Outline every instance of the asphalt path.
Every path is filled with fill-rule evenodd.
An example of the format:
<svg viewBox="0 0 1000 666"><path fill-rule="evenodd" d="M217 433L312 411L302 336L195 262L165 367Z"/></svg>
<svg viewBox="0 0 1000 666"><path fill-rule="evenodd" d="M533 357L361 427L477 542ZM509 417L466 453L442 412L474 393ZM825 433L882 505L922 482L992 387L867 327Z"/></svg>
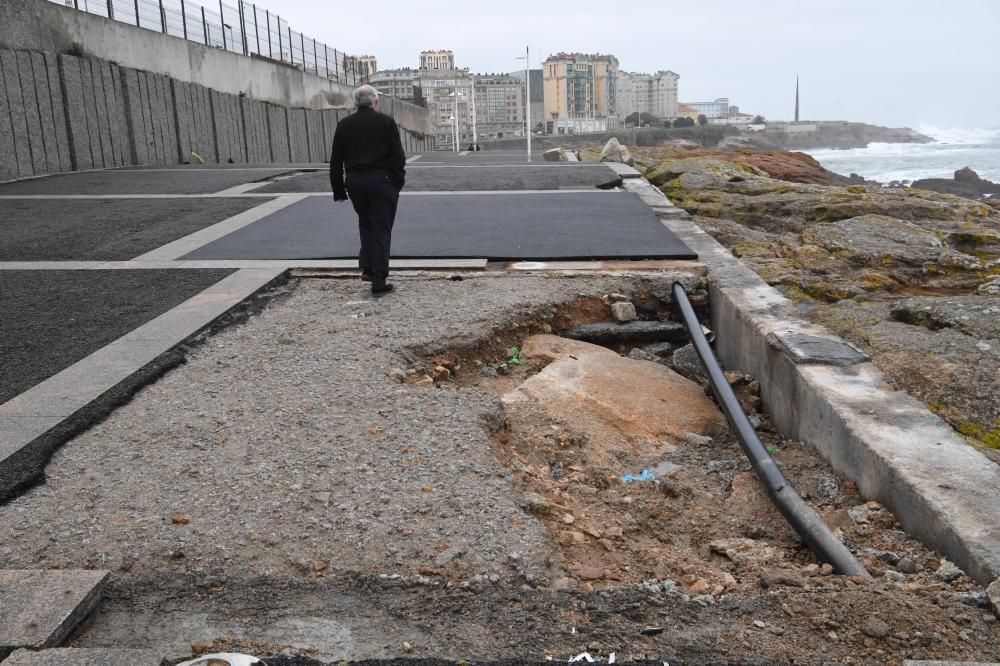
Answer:
<svg viewBox="0 0 1000 666"><path fill-rule="evenodd" d="M692 259L697 257L659 221L648 206L633 193L590 191L575 193L547 193L419 195L401 197L392 240L393 258L486 258L494 260L671 259ZM357 216L349 203L335 203L330 195L309 197L186 255L183 259L294 259L355 258L359 252Z"/></svg>
<svg viewBox="0 0 1000 666"><path fill-rule="evenodd" d="M272 167L268 169L223 169L185 168L163 169L120 169L61 174L0 184L0 195L57 195L80 194L94 195L111 194L203 194L219 192L235 186L263 180L295 171L294 167Z"/></svg>
<svg viewBox="0 0 1000 666"><path fill-rule="evenodd" d="M228 270L188 270L172 269L131 271L63 270L0 271L0 295L3 299L0 320L0 404L1 404L179 304L232 273Z"/></svg>
<svg viewBox="0 0 1000 666"><path fill-rule="evenodd" d="M407 165L405 191L478 191L592 189L598 185L613 181L618 177L612 170L603 165L578 165L568 164L527 166L504 165L428 166L419 161ZM255 193L282 193L325 192L330 190L328 169L319 171L304 173L254 189Z"/></svg>
<svg viewBox="0 0 1000 666"><path fill-rule="evenodd" d="M97 261L128 260L263 203L269 199L199 198L195 199L153 199L3 200L0 204L4 212L0 217L0 261L55 261L88 260Z"/></svg>

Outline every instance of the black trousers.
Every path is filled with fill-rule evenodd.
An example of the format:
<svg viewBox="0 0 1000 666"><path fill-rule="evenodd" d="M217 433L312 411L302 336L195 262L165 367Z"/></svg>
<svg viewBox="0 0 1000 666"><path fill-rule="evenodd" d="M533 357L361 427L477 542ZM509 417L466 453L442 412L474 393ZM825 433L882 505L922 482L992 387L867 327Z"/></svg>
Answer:
<svg viewBox="0 0 1000 666"><path fill-rule="evenodd" d="M360 248L359 265L362 272L371 274L373 288L384 286L389 273L389 263L391 244L391 234L398 204L399 192L388 176L373 174L347 176L345 183L348 194L359 219Z"/></svg>

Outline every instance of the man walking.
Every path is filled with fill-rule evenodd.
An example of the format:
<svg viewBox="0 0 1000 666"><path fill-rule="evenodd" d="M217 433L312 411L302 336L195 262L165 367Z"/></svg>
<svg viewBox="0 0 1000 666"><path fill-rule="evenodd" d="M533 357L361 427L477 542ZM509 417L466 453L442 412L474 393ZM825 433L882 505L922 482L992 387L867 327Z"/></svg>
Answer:
<svg viewBox="0 0 1000 666"><path fill-rule="evenodd" d="M405 157L397 125L390 116L380 113L378 109L378 93L371 85L362 85L353 92L357 111L340 121L335 131L330 167L330 179L335 201L342 202L350 199L359 218L360 245L359 262L362 273L362 280L371 282L371 293L377 296L393 291L394 286L388 282L391 235L400 191L405 183Z"/></svg>

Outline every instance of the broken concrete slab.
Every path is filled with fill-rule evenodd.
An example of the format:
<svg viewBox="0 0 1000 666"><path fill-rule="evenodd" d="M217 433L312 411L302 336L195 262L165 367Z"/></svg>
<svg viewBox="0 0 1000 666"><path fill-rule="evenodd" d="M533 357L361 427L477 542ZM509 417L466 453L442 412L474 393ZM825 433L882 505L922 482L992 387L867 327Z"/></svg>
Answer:
<svg viewBox="0 0 1000 666"><path fill-rule="evenodd" d="M165 663L165 657L155 651L130 649L80 648L54 648L37 651L19 649L4 661L4 666L160 666Z"/></svg>
<svg viewBox="0 0 1000 666"><path fill-rule="evenodd" d="M0 570L0 646L12 647L43 648L59 646L97 605L111 575L107 570Z"/></svg>
<svg viewBox="0 0 1000 666"><path fill-rule="evenodd" d="M783 349L796 364L818 364L840 366L847 366L870 361L868 356L853 346L834 336L820 336L791 331L779 331L768 334L767 338L768 342Z"/></svg>

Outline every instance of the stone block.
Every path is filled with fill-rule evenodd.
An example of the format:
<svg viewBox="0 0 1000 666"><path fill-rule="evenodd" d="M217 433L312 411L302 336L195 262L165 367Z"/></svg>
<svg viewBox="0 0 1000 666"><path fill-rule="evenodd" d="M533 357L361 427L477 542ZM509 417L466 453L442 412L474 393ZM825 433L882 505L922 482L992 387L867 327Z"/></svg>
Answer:
<svg viewBox="0 0 1000 666"><path fill-rule="evenodd" d="M46 172L51 173L57 173L64 170L61 165L60 150L55 123L56 114L63 109L54 110L52 96L50 90L48 69L45 57L42 53L30 53L36 97L38 104L43 141L46 157Z"/></svg>
<svg viewBox="0 0 1000 666"><path fill-rule="evenodd" d="M156 75L157 84L161 103L161 116L164 122L163 135L165 160L167 164L176 164L180 162L181 156L178 148L173 96L169 83L169 76Z"/></svg>
<svg viewBox="0 0 1000 666"><path fill-rule="evenodd" d="M46 648L60 645L98 604L109 577L107 571L69 570L0 570L0 645L10 647Z"/></svg>
<svg viewBox="0 0 1000 666"><path fill-rule="evenodd" d="M210 90L198 84L190 84L190 90L194 129L192 136L192 149L209 162L219 162L216 147L216 138L213 119L211 113Z"/></svg>
<svg viewBox="0 0 1000 666"><path fill-rule="evenodd" d="M300 163L309 161L308 151L307 130L304 109L290 109L286 109L288 120L288 125L290 156L291 161Z"/></svg>
<svg viewBox="0 0 1000 666"><path fill-rule="evenodd" d="M838 338L818 336L795 332L782 332L769 333L766 338L768 342L780 348L787 353L796 364L820 364L840 366L846 366L869 361L869 357L849 344Z"/></svg>
<svg viewBox="0 0 1000 666"><path fill-rule="evenodd" d="M19 174L12 127L9 121L11 113L7 98L5 78L0 66L0 118L9 120L5 122L0 122L0 182L18 178Z"/></svg>
<svg viewBox="0 0 1000 666"><path fill-rule="evenodd" d="M308 162L321 162L328 159L323 128L323 119L320 111L312 110L305 110L308 147Z"/></svg>
<svg viewBox="0 0 1000 666"><path fill-rule="evenodd" d="M271 163L271 144L266 114L266 106L262 103L245 99L240 101L244 109L246 139L248 154L248 163Z"/></svg>
<svg viewBox="0 0 1000 666"><path fill-rule="evenodd" d="M29 131L25 111L16 54L14 51L0 49L0 70L5 81L8 111L10 115L11 128L18 175L20 177L31 177L34 173L30 146Z"/></svg>
<svg viewBox="0 0 1000 666"><path fill-rule="evenodd" d="M33 172L37 175L49 173L44 144L44 136L41 121L41 117L34 77L34 69L30 52L24 51L16 51L16 57L27 126L28 130L29 147L31 155Z"/></svg>
<svg viewBox="0 0 1000 666"><path fill-rule="evenodd" d="M61 54L58 58L62 97L66 114L68 143L71 166L75 170L87 170L95 168L86 116L86 109L84 101L84 84L79 57Z"/></svg>
<svg viewBox="0 0 1000 666"><path fill-rule="evenodd" d="M118 166L115 159L114 150L111 133L111 124L108 110L109 108L104 80L104 70L108 65L100 60L87 59L91 73L93 91L100 146L105 168L112 168Z"/></svg>
<svg viewBox="0 0 1000 666"><path fill-rule="evenodd" d="M104 148L103 150L97 99L94 88L94 80L91 60L82 57L79 62L83 87L83 101L91 153L95 168L106 168Z"/></svg>
<svg viewBox="0 0 1000 666"><path fill-rule="evenodd" d="M5 666L162 666L165 662L164 656L155 651L128 649L98 648L54 648L37 651L17 650L4 662Z"/></svg>
<svg viewBox="0 0 1000 666"><path fill-rule="evenodd" d="M141 93L140 88L140 74L134 70L127 68L120 68L123 109L127 127L127 142L131 163L136 165L148 163L148 140Z"/></svg>
<svg viewBox="0 0 1000 666"><path fill-rule="evenodd" d="M291 161L289 144L288 123L286 108L268 103L267 110L269 135L271 146L271 161L275 163L287 163Z"/></svg>
<svg viewBox="0 0 1000 666"><path fill-rule="evenodd" d="M169 79L175 104L174 108L175 120L177 131L178 150L182 158L182 162L190 161L190 155L193 149L195 126L191 103L191 84L173 79Z"/></svg>
<svg viewBox="0 0 1000 666"><path fill-rule="evenodd" d="M324 141L326 148L325 161L329 161L334 136L338 122L336 112L332 110L326 110L322 112L324 129Z"/></svg>
<svg viewBox="0 0 1000 666"><path fill-rule="evenodd" d="M112 131L122 165L133 165L129 144L129 135L122 82L121 68L113 64L110 66L111 82L114 91L115 105L112 116Z"/></svg>

